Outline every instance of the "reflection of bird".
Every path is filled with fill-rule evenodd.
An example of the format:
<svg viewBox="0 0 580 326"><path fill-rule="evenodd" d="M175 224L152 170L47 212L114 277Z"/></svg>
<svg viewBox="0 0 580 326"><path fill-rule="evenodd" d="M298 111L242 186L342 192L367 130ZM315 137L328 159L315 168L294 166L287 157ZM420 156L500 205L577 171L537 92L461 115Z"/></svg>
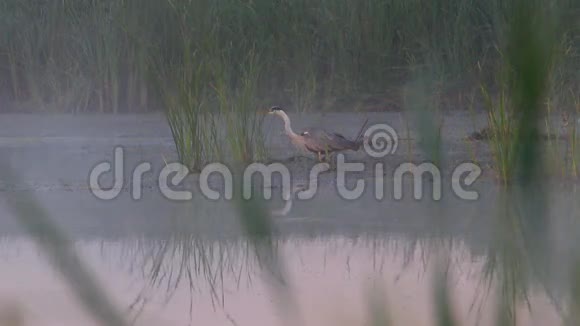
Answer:
<svg viewBox="0 0 580 326"><path fill-rule="evenodd" d="M284 122L285 132L295 146L304 151L308 151L317 154L319 161L335 152L347 150L358 151L363 143L362 132L368 121L365 122L355 140L350 140L346 138L341 134L328 132L322 129L314 128L310 128L305 130L299 134L297 134L292 130L290 120L287 114L278 106L273 106L268 113L274 114L282 118Z"/></svg>
<svg viewBox="0 0 580 326"><path fill-rule="evenodd" d="M284 198L285 202L285 204L283 208L275 210L272 211L272 215L277 216L287 216L290 211L292 208L293 202L293 198L295 194L295 193L307 190L307 186L303 184L296 184L293 188L291 192L288 194L286 194L288 198Z"/></svg>

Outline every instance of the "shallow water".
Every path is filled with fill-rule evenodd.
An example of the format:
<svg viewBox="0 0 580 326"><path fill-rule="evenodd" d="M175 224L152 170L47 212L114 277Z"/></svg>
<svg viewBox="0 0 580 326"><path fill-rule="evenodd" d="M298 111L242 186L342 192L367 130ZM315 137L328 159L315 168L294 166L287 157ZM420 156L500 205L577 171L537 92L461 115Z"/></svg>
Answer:
<svg viewBox="0 0 580 326"><path fill-rule="evenodd" d="M387 297L384 307L398 324L433 325L433 272L439 256L449 260L450 289L456 315L468 325L491 325L496 296L494 286L513 288L525 295L514 303L520 325L548 325L561 319L559 312L567 297L566 286L571 257L575 256L577 247L578 191L568 186L554 190L552 202L556 205L550 213L550 228L545 231L555 240L550 252L558 255L534 255L533 241L543 240L527 233L518 216L504 216L498 221L497 190L492 183L487 183L479 201L465 203L453 198L436 203L430 199L416 201L409 195L402 201L377 201L371 196L347 204L330 190L322 190L319 196L308 202L297 202L287 216L274 218L275 243L285 268L288 287L281 290L270 283L268 273L260 268L253 250L241 235L237 214L230 203L211 201L201 198L185 203L170 203L164 198L148 199L146 204L121 197L113 203L95 201L86 195L60 191L50 191L39 196L58 222L74 240L76 249L120 309L138 325L298 325L360 325L369 318L368 303L372 289L383 289ZM67 285L15 223L3 213L0 257L4 266L0 271L0 301L17 309L24 317L26 325L89 325L94 323L75 301ZM505 279L505 275L519 272L522 265L529 275ZM292 309L281 295L289 295L297 307ZM497 236L501 229L508 236ZM272 206L283 204L277 199ZM531 312L524 299L530 302Z"/></svg>
<svg viewBox="0 0 580 326"><path fill-rule="evenodd" d="M2 180L0 186L0 325L7 314L21 315L25 325L91 325L95 323L75 299L67 285L25 233L9 209L9 201L25 193L34 195L72 240L78 253L121 311L137 325L362 325L370 321L369 301L376 289L382 289L387 300L380 305L398 325L434 325L433 275L438 263L447 262L454 313L466 325L491 325L499 293L518 294L508 306L518 312L518 325L546 325L560 322L566 310L571 266L578 254L579 185L558 182L540 187L548 195L546 216L535 216L530 204L505 195L484 164L482 177L469 189L479 191L478 200L462 200L453 191L449 172L454 163L470 159L470 146L478 146L482 161L489 160L485 144L467 145L462 140L469 115L451 117L445 150L450 167L443 169L442 200L432 200L429 181L425 181L425 198L413 199L412 179L404 179L402 199L394 199L392 169L385 173L384 199L375 199L373 168L347 177L349 188L359 179L367 181L367 190L354 201L340 197L334 173L323 174L316 196L309 200L293 200L291 209L283 216L273 216L274 246L278 253L288 287L281 287L262 266L264 262L244 237L234 202L206 199L197 188L198 176L192 176L184 188L193 187L193 199L180 202L168 200L158 191L155 175L174 154L159 117L146 117L143 121L122 117L120 122L85 117L69 121L74 129L62 128L58 119L47 120L26 132L1 132L0 151L20 176L20 181ZM101 161L112 159L114 145L126 146L125 188L115 200L99 200L88 189L88 171ZM155 172L145 176L142 199L131 199L130 170L141 161L151 161ZM384 162L388 170L411 157L413 162L421 162L422 155L414 150L398 153ZM293 184L305 182L309 161L290 164ZM272 210L285 206L278 188L274 187L273 199L265 204ZM269 145L283 158L291 150L278 138ZM211 185L220 190L219 179ZM376 161L362 160L372 167ZM348 156L355 161L360 153ZM15 121L27 121L19 116Z"/></svg>
<svg viewBox="0 0 580 326"><path fill-rule="evenodd" d="M183 262L186 243L168 243L162 240L130 239L115 241L78 241L77 246L79 252L116 303L139 325L186 325L193 324L216 325L284 325L283 318L288 324L317 325L362 325L370 316L366 306L372 289L380 287L385 291L391 317L401 324L430 325L433 319L431 271L429 265L435 253L434 246L451 246L451 291L457 315L469 324L489 324L493 293L488 293L481 272L485 264L485 258L472 252L466 244L459 240L418 244L404 237L352 238L341 236L312 238L288 238L280 244L286 266L291 299L298 304L293 310L267 283L246 250L244 243L209 243L200 248L189 247L190 256ZM2 302L16 306L28 325L89 325L94 324L80 308L61 279L51 269L28 241L20 238L4 239L2 258L5 267L0 271ZM533 310L530 314L523 302L518 305L522 324L547 325L559 319L550 300L542 290L530 290L529 297ZM201 255L213 256L214 261L210 266L195 266ZM158 262L161 268L156 275L155 267ZM282 311L276 302L282 302Z"/></svg>

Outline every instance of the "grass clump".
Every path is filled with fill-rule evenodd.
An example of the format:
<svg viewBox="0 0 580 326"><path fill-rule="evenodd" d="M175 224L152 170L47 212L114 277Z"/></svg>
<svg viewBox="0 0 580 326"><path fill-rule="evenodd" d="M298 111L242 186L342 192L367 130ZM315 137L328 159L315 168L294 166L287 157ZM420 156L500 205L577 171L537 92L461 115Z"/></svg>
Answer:
<svg viewBox="0 0 580 326"><path fill-rule="evenodd" d="M542 117L550 113L550 98L560 96L561 92L555 92L550 86L560 84L555 73L559 63L557 54L562 51L561 40L565 40L567 36L561 33L562 28L557 23L566 8L556 3L546 9L538 2L523 3L515 0L510 9L511 21L504 27L506 38L500 50L501 64L497 80L492 84L496 90L492 93L488 84L481 87L484 102L488 112L489 136L499 176L503 183L510 183L516 179L525 183L542 170L542 158L544 153L541 149L540 140L545 138L539 126ZM548 136L553 132L548 123Z"/></svg>
<svg viewBox="0 0 580 326"><path fill-rule="evenodd" d="M232 163L247 163L263 159L266 154L261 126L262 120L255 92L257 71L256 62L248 62L248 71L239 82L239 86L233 87L229 86L232 82L226 72L222 71L216 75L205 68L209 65L196 63L185 71L177 69L177 92L166 88L163 96L167 104L167 117L179 158L181 163L185 165L192 171L200 171L204 165L216 160ZM208 85L203 82L205 74L212 74L212 83ZM210 58L200 58L200 62L208 62Z"/></svg>
<svg viewBox="0 0 580 326"><path fill-rule="evenodd" d="M161 76L160 81L162 93L166 108L166 114L180 162L185 165L191 170L200 170L204 164L218 158L219 142L216 117L208 108L211 104L211 98L207 87L203 81L209 73L205 67L204 61L198 58L197 53L189 54L187 48L184 48L184 64L179 64L169 68Z"/></svg>
<svg viewBox="0 0 580 326"><path fill-rule="evenodd" d="M502 89L496 100L491 96L484 86L482 92L488 112L489 135L492 152L499 178L504 184L508 183L511 177L511 169L513 162L513 158L514 136L516 132L517 125L511 113L510 103L506 89Z"/></svg>
<svg viewBox="0 0 580 326"><path fill-rule="evenodd" d="M242 60L239 67L233 68L229 65L231 53L226 49L221 48L218 39L204 38L206 34L211 34L220 24L204 16L204 10L217 10L217 8L200 8L196 12L193 7L197 3L172 1L170 5L173 10L173 19L179 27L178 40L168 44L174 54L168 59L166 50L159 49L154 58L161 71L157 80L162 91L161 98L165 104L168 121L176 146L180 161L193 171L199 171L205 164L217 160L223 161L231 159L235 162L248 162L264 157L264 148L260 125L261 119L258 114L257 87L259 73L258 54L252 52Z"/></svg>

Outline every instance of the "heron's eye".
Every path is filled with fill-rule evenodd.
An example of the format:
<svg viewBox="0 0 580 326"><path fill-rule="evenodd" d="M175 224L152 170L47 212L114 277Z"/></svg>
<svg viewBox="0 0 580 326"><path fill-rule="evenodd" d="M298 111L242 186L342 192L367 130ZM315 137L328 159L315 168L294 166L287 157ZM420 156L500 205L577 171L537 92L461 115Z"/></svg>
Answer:
<svg viewBox="0 0 580 326"><path fill-rule="evenodd" d="M306 131L302 132L302 134L303 136L308 135L309 135L309 132Z"/></svg>

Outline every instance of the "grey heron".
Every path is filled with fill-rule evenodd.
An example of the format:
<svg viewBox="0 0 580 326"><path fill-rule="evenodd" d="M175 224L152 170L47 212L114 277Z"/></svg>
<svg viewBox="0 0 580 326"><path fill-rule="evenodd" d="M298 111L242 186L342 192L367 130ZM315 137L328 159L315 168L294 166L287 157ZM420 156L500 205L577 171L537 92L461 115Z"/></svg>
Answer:
<svg viewBox="0 0 580 326"><path fill-rule="evenodd" d="M273 114L279 116L284 122L284 131L294 146L303 151L307 151L318 155L319 162L323 157L326 158L336 152L349 150L358 151L363 144L363 140L361 137L368 120L364 123L357 137L353 141L338 133L331 132L318 128L312 128L306 129L298 134L292 130L290 119L283 109L278 106L274 106L269 109L269 114Z"/></svg>

